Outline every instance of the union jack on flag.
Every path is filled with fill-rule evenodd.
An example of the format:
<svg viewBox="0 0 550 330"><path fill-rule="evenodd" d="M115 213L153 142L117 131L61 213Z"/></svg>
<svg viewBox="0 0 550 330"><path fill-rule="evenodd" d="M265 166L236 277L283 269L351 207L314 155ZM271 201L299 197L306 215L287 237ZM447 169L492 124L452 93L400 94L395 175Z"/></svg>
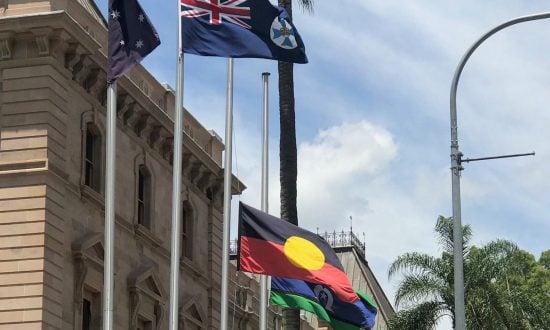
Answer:
<svg viewBox="0 0 550 330"><path fill-rule="evenodd" d="M210 24L221 24L223 19L247 29L252 27L242 19L251 19L250 11L250 7L241 7L239 6L248 0L228 0L224 1L216 0L181 0L182 9L181 14L182 17L193 18L204 16L208 16L209 18Z"/></svg>

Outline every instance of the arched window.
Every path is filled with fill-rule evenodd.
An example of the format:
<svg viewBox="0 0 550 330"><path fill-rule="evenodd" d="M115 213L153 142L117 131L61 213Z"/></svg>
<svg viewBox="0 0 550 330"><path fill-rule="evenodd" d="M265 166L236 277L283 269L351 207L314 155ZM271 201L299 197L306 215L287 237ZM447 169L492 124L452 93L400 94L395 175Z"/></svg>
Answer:
<svg viewBox="0 0 550 330"><path fill-rule="evenodd" d="M151 229L151 188L151 177L149 172L145 166L140 166L138 172L138 180L137 203L137 223L147 228Z"/></svg>
<svg viewBox="0 0 550 330"><path fill-rule="evenodd" d="M85 161L84 166L84 184L89 187L98 192L100 192L101 184L101 137L97 129L94 125L89 123L86 126L85 144L84 157Z"/></svg>
<svg viewBox="0 0 550 330"><path fill-rule="evenodd" d="M182 258L186 258L192 260L193 258L193 232L194 228L193 217L193 211L191 207L188 202L184 202L182 209L182 239L181 246L182 250L181 254Z"/></svg>

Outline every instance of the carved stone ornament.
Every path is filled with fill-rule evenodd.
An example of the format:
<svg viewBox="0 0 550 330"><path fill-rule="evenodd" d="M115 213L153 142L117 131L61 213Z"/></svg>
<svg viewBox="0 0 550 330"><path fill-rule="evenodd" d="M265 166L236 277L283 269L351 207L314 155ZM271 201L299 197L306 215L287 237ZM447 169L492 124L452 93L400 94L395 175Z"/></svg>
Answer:
<svg viewBox="0 0 550 330"><path fill-rule="evenodd" d="M133 288L130 292L131 316L130 314L130 325L129 330L133 330L137 328L138 322L139 311L142 299L141 294L134 289Z"/></svg>
<svg viewBox="0 0 550 330"><path fill-rule="evenodd" d="M14 33L12 32L4 32L0 33L0 60L4 60L11 59L12 55L12 50L14 39Z"/></svg>
<svg viewBox="0 0 550 330"><path fill-rule="evenodd" d="M35 38L35 42L37 47L37 51L39 56L46 56L50 55L50 37L53 31L53 29L49 28L40 28L38 29L32 29L31 31L33 34Z"/></svg>
<svg viewBox="0 0 550 330"><path fill-rule="evenodd" d="M165 302L164 302L166 294L159 280L153 267L147 266L143 266L135 271L129 276L128 281L130 297L130 325L129 329L133 330L137 328L142 303L144 296L148 299L153 299L154 303L154 310L153 310L155 326L155 330L160 330L162 327L165 314Z"/></svg>
<svg viewBox="0 0 550 330"><path fill-rule="evenodd" d="M155 305L156 329L157 330L163 329L162 328L162 327L166 312L166 310L165 306L161 303L157 301Z"/></svg>

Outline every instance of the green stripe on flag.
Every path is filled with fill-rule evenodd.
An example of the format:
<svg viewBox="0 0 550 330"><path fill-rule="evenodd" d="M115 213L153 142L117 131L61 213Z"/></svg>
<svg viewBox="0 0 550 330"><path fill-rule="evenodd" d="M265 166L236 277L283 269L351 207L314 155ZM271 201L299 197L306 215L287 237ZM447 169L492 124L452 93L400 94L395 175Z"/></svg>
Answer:
<svg viewBox="0 0 550 330"><path fill-rule="evenodd" d="M279 305L284 307L301 309L312 313L316 315L320 318L330 323L330 317L327 313L325 309L319 304L311 300L301 296L297 295L289 294L285 294L279 293L275 291L271 291L271 303L275 305Z"/></svg>
<svg viewBox="0 0 550 330"><path fill-rule="evenodd" d="M359 291L356 291L359 297L366 301L367 303L376 309L378 309L378 307L374 299L368 295L363 292Z"/></svg>
<svg viewBox="0 0 550 330"><path fill-rule="evenodd" d="M294 308L304 310L316 315L316 316L330 324L333 330L360 330L360 328L356 326L330 317L324 308L316 302L299 295L287 294L280 293L275 291L271 291L271 304L289 308ZM369 302L373 299L369 297Z"/></svg>
<svg viewBox="0 0 550 330"><path fill-rule="evenodd" d="M330 325L333 330L361 330L361 328L357 326L353 325L350 324L336 319L332 319L330 322Z"/></svg>

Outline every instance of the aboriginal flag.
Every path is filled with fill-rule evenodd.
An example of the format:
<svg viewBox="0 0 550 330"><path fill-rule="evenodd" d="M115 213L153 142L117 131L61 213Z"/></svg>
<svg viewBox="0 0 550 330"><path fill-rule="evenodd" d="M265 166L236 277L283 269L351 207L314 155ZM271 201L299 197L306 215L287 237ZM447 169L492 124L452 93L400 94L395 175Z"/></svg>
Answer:
<svg viewBox="0 0 550 330"><path fill-rule="evenodd" d="M322 237L242 203L239 205L239 221L238 270L258 274L304 280L311 283L324 285L328 288L342 301L352 303L359 300L338 258L328 243Z"/></svg>

